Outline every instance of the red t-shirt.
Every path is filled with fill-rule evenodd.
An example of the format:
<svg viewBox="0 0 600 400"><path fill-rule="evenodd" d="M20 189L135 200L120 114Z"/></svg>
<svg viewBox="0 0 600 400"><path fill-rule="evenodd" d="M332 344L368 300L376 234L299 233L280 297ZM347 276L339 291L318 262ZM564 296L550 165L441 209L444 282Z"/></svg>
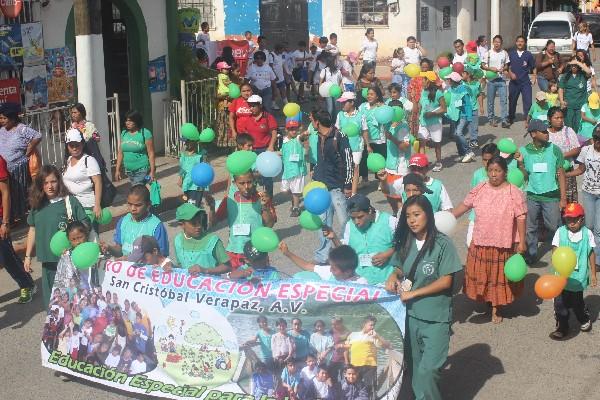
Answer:
<svg viewBox="0 0 600 400"><path fill-rule="evenodd" d="M3 181L8 180L9 176L6 162L2 156L0 156L0 181ZM1 200L0 203L0 219L3 215L3 210Z"/></svg>
<svg viewBox="0 0 600 400"><path fill-rule="evenodd" d="M268 147L271 139L271 131L277 129L277 123L274 117L266 112L263 112L261 116L258 120L252 116L244 118L238 129L238 133L247 133L254 138L254 148L256 149Z"/></svg>
<svg viewBox="0 0 600 400"><path fill-rule="evenodd" d="M240 97L233 100L229 106L229 111L235 114L236 126L236 131L240 131L241 122L246 118L251 116L252 112L250 107L245 99Z"/></svg>

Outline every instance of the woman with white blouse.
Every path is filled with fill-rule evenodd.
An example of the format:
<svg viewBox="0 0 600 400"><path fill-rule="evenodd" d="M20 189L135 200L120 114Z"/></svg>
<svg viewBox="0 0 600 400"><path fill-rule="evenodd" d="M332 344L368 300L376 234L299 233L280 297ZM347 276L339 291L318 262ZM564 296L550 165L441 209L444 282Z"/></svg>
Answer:
<svg viewBox="0 0 600 400"><path fill-rule="evenodd" d="M377 57L378 43L374 37L374 28L367 28L365 35L365 39L363 40L362 47L359 53L359 58L362 54L363 64L369 64L376 68Z"/></svg>

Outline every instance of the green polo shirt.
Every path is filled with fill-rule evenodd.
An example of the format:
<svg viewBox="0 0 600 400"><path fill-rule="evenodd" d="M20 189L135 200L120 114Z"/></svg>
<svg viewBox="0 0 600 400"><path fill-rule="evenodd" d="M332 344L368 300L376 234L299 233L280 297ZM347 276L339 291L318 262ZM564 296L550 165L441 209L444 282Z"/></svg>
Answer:
<svg viewBox="0 0 600 400"><path fill-rule="evenodd" d="M564 89L564 99L567 103L567 108L579 110L587 101L588 94L587 93L587 79L584 73L582 71L574 76L569 72L562 76L558 83L558 87Z"/></svg>
<svg viewBox="0 0 600 400"><path fill-rule="evenodd" d="M546 147L539 148L535 147L532 142L519 149L523 156L525 168L528 174L528 180L526 188L527 198L534 201L553 202L560 200L560 189L557 174L558 170L562 168L564 158L560 149L555 145L548 142Z"/></svg>
<svg viewBox="0 0 600 400"><path fill-rule="evenodd" d="M453 274L463 269L463 267L456 250L452 242L446 235L439 233L436 236L433 248L423 256L416 269L415 278L412 286L413 290L427 286L444 276ZM407 303L407 313L412 317L427 321L436 322L450 322L452 317L452 288L446 290L433 295L415 298ZM411 246L407 256L404 262L396 264L400 266L405 276L409 274L414 261L419 253L416 241L413 237L411 241Z"/></svg>

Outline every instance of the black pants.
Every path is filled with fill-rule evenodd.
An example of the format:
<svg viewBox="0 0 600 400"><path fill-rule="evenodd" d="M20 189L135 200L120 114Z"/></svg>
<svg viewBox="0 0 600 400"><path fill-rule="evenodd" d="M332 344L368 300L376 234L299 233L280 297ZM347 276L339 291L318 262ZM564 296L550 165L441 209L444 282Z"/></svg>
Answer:
<svg viewBox="0 0 600 400"><path fill-rule="evenodd" d="M368 152L365 144L365 148L363 151L361 162L359 166L359 176L367 180L369 171L368 172L367 164ZM377 153L381 155L385 158L387 158L387 147L386 143L378 144L370 143L371 148L372 148L374 153Z"/></svg>
<svg viewBox="0 0 600 400"><path fill-rule="evenodd" d="M561 294L554 299L554 306L555 316L558 325L557 329L563 333L567 333L569 329L569 319L570 313L569 309L572 309L576 317L581 325L590 321L590 316L583 299L583 291L573 292L564 290Z"/></svg>
<svg viewBox="0 0 600 400"><path fill-rule="evenodd" d="M357 369L361 380L366 387L369 393L369 399L375 399L377 390L377 366L358 366Z"/></svg>
<svg viewBox="0 0 600 400"><path fill-rule="evenodd" d="M24 270L23 262L21 260L15 253L11 240L9 238L4 240L0 240L0 265L2 265L21 289L26 288L31 288L35 285L30 274Z"/></svg>

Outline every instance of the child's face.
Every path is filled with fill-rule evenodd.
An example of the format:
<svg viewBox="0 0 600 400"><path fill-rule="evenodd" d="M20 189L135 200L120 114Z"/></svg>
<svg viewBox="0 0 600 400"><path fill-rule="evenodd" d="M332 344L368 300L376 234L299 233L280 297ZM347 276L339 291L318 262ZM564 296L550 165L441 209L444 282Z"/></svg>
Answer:
<svg viewBox="0 0 600 400"><path fill-rule="evenodd" d="M189 237L195 238L199 238L202 234L203 230L201 220L201 215L202 214L198 213L190 220L182 222L183 230L185 235Z"/></svg>
<svg viewBox="0 0 600 400"><path fill-rule="evenodd" d="M326 370L322 369L321 369L318 374L317 379L321 382L326 382L329 377L329 376Z"/></svg>
<svg viewBox="0 0 600 400"><path fill-rule="evenodd" d="M345 101L343 107L343 111L348 113L353 111L355 109L353 101Z"/></svg>
<svg viewBox="0 0 600 400"><path fill-rule="evenodd" d="M257 58L255 58L254 61L256 64L256 65L261 66L264 64L265 60L263 58L259 57Z"/></svg>
<svg viewBox="0 0 600 400"><path fill-rule="evenodd" d="M423 193L420 187L416 185L412 184L404 184L404 190L406 194L407 198L410 197L418 195L422 195Z"/></svg>
<svg viewBox="0 0 600 400"><path fill-rule="evenodd" d="M189 140L186 140L185 143L185 147L186 151L190 151L190 152L198 150L197 149L198 142Z"/></svg>
<svg viewBox="0 0 600 400"><path fill-rule="evenodd" d="M544 108L546 106L547 102L545 99L543 100L536 100L537 104L541 107Z"/></svg>
<svg viewBox="0 0 600 400"><path fill-rule="evenodd" d="M355 369L351 368L348 368L345 373L344 375L347 382L351 384L353 384L357 382L358 378L358 376Z"/></svg>
<svg viewBox="0 0 600 400"><path fill-rule="evenodd" d="M127 198L127 203L129 211L132 215L135 220L141 220L147 215L150 205L142 199L139 195L133 194L129 194Z"/></svg>
<svg viewBox="0 0 600 400"><path fill-rule="evenodd" d="M414 49L416 46L416 40L415 40L412 39L407 41L407 47L412 48L410 49Z"/></svg>
<svg viewBox="0 0 600 400"><path fill-rule="evenodd" d="M141 353L140 352L137 356L137 360L140 362L143 362L144 358L143 354Z"/></svg>
<svg viewBox="0 0 600 400"><path fill-rule="evenodd" d="M372 321L366 321L363 325L363 329L362 327L363 332L367 333L373 331L375 327L375 323Z"/></svg>
<svg viewBox="0 0 600 400"><path fill-rule="evenodd" d="M395 89L391 89L390 92L390 97L394 100L398 100L400 97L401 93Z"/></svg>
<svg viewBox="0 0 600 400"><path fill-rule="evenodd" d="M584 222L584 217L566 217L565 220L567 227L570 231L574 233L579 231L581 228Z"/></svg>
<svg viewBox="0 0 600 400"><path fill-rule="evenodd" d="M294 373L296 369L296 367L294 363L288 363L287 366L287 368L290 373Z"/></svg>
<svg viewBox="0 0 600 400"><path fill-rule="evenodd" d="M158 251L155 249L153 252L144 254L144 260L145 264L150 265L157 265L160 263Z"/></svg>
<svg viewBox="0 0 600 400"><path fill-rule="evenodd" d="M306 361L308 367L309 366L311 370L314 366L315 366L316 362L314 358L312 357L308 357Z"/></svg>
<svg viewBox="0 0 600 400"><path fill-rule="evenodd" d="M245 174L241 175L235 177L235 183L242 196L249 197L255 192L255 188L253 174L250 172Z"/></svg>
<svg viewBox="0 0 600 400"><path fill-rule="evenodd" d="M298 136L298 128L296 127L289 127L291 128L287 128L286 130L288 138L294 139L295 138Z"/></svg>
<svg viewBox="0 0 600 400"><path fill-rule="evenodd" d="M247 143L240 145L237 146L238 150L252 151L253 149L253 142L247 142Z"/></svg>
<svg viewBox="0 0 600 400"><path fill-rule="evenodd" d="M73 229L75 230L70 231L68 235L68 238L70 243L73 248L77 247L79 244L83 243L87 240L87 236L85 233L78 229Z"/></svg>
<svg viewBox="0 0 600 400"><path fill-rule="evenodd" d="M279 324L278 327L279 332L281 333L285 333L287 330L287 324Z"/></svg>
<svg viewBox="0 0 600 400"><path fill-rule="evenodd" d="M545 144L549 141L549 135L548 131L541 132L539 131L534 131L530 133L533 140Z"/></svg>
<svg viewBox="0 0 600 400"><path fill-rule="evenodd" d="M556 93L558 92L558 88L556 84L551 84L549 88L549 91L552 93Z"/></svg>
<svg viewBox="0 0 600 400"><path fill-rule="evenodd" d="M338 41L337 37L333 37L331 38L330 39L330 43L335 46L336 44L337 46L337 41Z"/></svg>
<svg viewBox="0 0 600 400"><path fill-rule="evenodd" d="M315 330L318 332L323 332L324 328L325 328L324 323L320 322L319 322L315 324Z"/></svg>
<svg viewBox="0 0 600 400"><path fill-rule="evenodd" d="M415 173L419 175L424 178L426 177L427 169L426 167L420 167L415 165L411 165L409 168L411 172Z"/></svg>
<svg viewBox="0 0 600 400"><path fill-rule="evenodd" d="M484 168L487 169L487 167L489 160L493 158L494 155L489 153L483 153L482 156L482 163Z"/></svg>
<svg viewBox="0 0 600 400"><path fill-rule="evenodd" d="M300 331L302 328L302 322L299 320L293 320L292 324L295 331Z"/></svg>
<svg viewBox="0 0 600 400"><path fill-rule="evenodd" d="M350 214L350 217L352 221L356 226L359 230L360 230L368 228L373 220L372 215L370 212L362 211L355 211Z"/></svg>

